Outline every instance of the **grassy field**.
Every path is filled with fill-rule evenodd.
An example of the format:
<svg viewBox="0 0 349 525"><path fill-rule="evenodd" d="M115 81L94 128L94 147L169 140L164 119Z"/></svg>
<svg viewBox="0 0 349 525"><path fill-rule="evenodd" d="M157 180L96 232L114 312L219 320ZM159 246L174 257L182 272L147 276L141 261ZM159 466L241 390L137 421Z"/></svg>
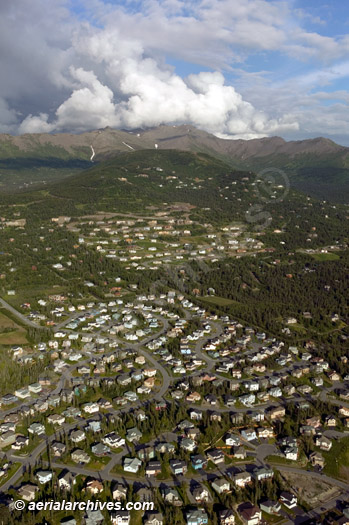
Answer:
<svg viewBox="0 0 349 525"><path fill-rule="evenodd" d="M317 254L312 254L312 257L317 261L332 261L340 259L340 258L337 254L333 253L319 253Z"/></svg>
<svg viewBox="0 0 349 525"><path fill-rule="evenodd" d="M31 286L23 287L17 291L16 295L14 296L3 295L3 299L12 306L17 309L21 310L20 306L25 302L33 303L33 306L37 300L41 298L47 299L47 295L64 293L65 291L64 287L60 284L58 285L48 286L44 284L41 286Z"/></svg>
<svg viewBox="0 0 349 525"><path fill-rule="evenodd" d="M325 463L324 472L330 476L342 479L349 482L349 437L345 437L345 438L338 441L333 440L332 449L328 452L322 452L325 459Z"/></svg>
<svg viewBox="0 0 349 525"><path fill-rule="evenodd" d="M226 306L231 305L235 303L235 301L223 297L215 296L208 296L206 297L201 297L200 299L205 302L207 302L207 303L219 306Z"/></svg>
<svg viewBox="0 0 349 525"><path fill-rule="evenodd" d="M23 327L18 324L6 314L6 310L0 308L0 345L16 345L25 344L28 342L26 336L26 331Z"/></svg>

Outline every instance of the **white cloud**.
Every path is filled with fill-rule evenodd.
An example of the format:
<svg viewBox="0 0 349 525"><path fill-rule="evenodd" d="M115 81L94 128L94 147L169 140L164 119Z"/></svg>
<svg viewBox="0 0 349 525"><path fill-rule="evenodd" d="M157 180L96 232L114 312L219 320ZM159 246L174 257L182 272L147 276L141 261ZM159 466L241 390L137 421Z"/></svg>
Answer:
<svg viewBox="0 0 349 525"><path fill-rule="evenodd" d="M48 123L49 115L45 113L40 113L37 117L30 114L22 121L19 127L19 134L30 133L50 133L55 129L55 125Z"/></svg>
<svg viewBox="0 0 349 525"><path fill-rule="evenodd" d="M111 86L118 92L118 101L114 101L114 92L110 87L100 82L94 72L70 68L70 75L73 81L79 84L67 100L58 107L54 120L49 123L47 114L42 114L38 117L29 116L21 123L20 132L28 132L72 130L77 131L108 126L131 128L155 126L166 123L170 124L189 123L213 133L227 134L242 138L255 138L265 136L271 132L297 129L298 125L288 117L277 120L268 118L262 111L258 111L249 103L243 100L233 87L224 85L223 74L206 72L195 75L190 75L186 81L169 70L161 70L153 59L143 58L140 52L129 46L131 58L116 59L108 63L109 82L116 78L116 85ZM104 49L101 41L94 40L92 48L98 51L99 61L104 57L109 60L112 53L109 40Z"/></svg>

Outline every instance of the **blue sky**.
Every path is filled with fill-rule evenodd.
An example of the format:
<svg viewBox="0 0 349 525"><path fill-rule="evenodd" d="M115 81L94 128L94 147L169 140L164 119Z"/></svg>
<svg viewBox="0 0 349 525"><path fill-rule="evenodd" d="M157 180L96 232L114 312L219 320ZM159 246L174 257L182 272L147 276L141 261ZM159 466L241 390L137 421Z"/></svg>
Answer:
<svg viewBox="0 0 349 525"><path fill-rule="evenodd" d="M349 145L349 83L349 4L339 0L324 2L312 0L153 0L34 0L29 4L24 0L15 0L0 4L0 64L3 75L0 85L0 131L13 133L34 132L82 131L107 126L128 128L183 123L189 123L220 136L245 139L275 135L294 140L324 135L342 144Z"/></svg>

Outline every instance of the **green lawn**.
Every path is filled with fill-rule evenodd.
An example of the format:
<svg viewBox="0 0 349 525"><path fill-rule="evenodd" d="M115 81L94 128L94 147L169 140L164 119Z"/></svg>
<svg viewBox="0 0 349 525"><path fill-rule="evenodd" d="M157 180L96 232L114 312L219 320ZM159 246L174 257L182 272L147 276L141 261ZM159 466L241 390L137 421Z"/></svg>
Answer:
<svg viewBox="0 0 349 525"><path fill-rule="evenodd" d="M349 481L349 437L346 437L338 441L334 440L332 442L332 449L328 452L322 452L325 459L325 463L324 472L329 475L336 478L344 479L345 481Z"/></svg>
<svg viewBox="0 0 349 525"><path fill-rule="evenodd" d="M201 300L210 304L221 306L227 306L235 303L237 302L223 297L215 296L208 296L206 297L200 297L200 301Z"/></svg>
<svg viewBox="0 0 349 525"><path fill-rule="evenodd" d="M0 488L2 484L3 484L14 475L21 466L23 464L19 463L13 463L8 470L6 475L1 478L0 479Z"/></svg>
<svg viewBox="0 0 349 525"><path fill-rule="evenodd" d="M265 521L267 523L278 523L284 520L284 519L282 516L278 515L271 515L264 512L262 512L262 517Z"/></svg>
<svg viewBox="0 0 349 525"><path fill-rule="evenodd" d="M286 457L280 457L276 455L271 455L266 458L266 461L275 464L294 466L294 467L303 468L305 467L307 463L307 459L305 456L301 456L297 461L290 460L285 458Z"/></svg>
<svg viewBox="0 0 349 525"><path fill-rule="evenodd" d="M340 258L337 254L333 253L320 253L316 254L312 254L312 256L315 260L320 261L332 261L340 259Z"/></svg>
<svg viewBox="0 0 349 525"><path fill-rule="evenodd" d="M104 468L109 462L111 460L111 456L97 457L92 454L91 456L92 458L91 462L90 462L86 465L86 469L87 468L95 470L100 470Z"/></svg>
<svg viewBox="0 0 349 525"><path fill-rule="evenodd" d="M119 476L123 476L123 475L127 474L128 477L136 479L144 478L144 474L141 473L141 469L138 473L135 473L125 472L122 465L115 465L111 471L112 474L115 474Z"/></svg>

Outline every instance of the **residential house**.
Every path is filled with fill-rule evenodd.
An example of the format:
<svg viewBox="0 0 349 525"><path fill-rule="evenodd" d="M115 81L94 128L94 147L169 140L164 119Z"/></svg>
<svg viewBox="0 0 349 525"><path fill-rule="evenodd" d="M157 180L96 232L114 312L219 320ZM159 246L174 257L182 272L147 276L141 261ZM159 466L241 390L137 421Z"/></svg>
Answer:
<svg viewBox="0 0 349 525"><path fill-rule="evenodd" d="M297 387L297 391L303 395L308 394L310 394L313 390L311 386L306 384L305 384Z"/></svg>
<svg viewBox="0 0 349 525"><path fill-rule="evenodd" d="M76 482L76 480L73 474L69 471L65 469L58 476L58 484L59 488L63 490L70 491L72 487Z"/></svg>
<svg viewBox="0 0 349 525"><path fill-rule="evenodd" d="M244 459L246 458L247 454L245 448L242 446L233 446L232 449L231 454L232 454L234 458L243 460Z"/></svg>
<svg viewBox="0 0 349 525"><path fill-rule="evenodd" d="M47 417L47 421L49 424L61 426L65 422L65 418L63 415L59 414L52 414Z"/></svg>
<svg viewBox="0 0 349 525"><path fill-rule="evenodd" d="M349 407L341 406L343 407L340 407L338 411L339 415L341 415L345 417L348 417L349 415Z"/></svg>
<svg viewBox="0 0 349 525"><path fill-rule="evenodd" d="M265 417L264 411L258 410L254 410L256 411L249 411L248 414L247 414L250 419L255 422L260 422L264 421Z"/></svg>
<svg viewBox="0 0 349 525"><path fill-rule="evenodd" d="M274 474L273 470L270 468L263 466L261 467L256 467L253 471L253 476L257 481L261 481L266 479L270 479L273 478Z"/></svg>
<svg viewBox="0 0 349 525"><path fill-rule="evenodd" d="M102 443L95 443L91 448L92 453L96 456L98 457L102 457L107 455L110 453L110 449L106 444Z"/></svg>
<svg viewBox="0 0 349 525"><path fill-rule="evenodd" d="M15 403L19 400L17 396L13 394L5 394L1 399L1 405L7 406Z"/></svg>
<svg viewBox="0 0 349 525"><path fill-rule="evenodd" d="M57 441L53 441L51 444L51 449L53 456L57 457L61 457L65 454L66 450L66 445L62 443Z"/></svg>
<svg viewBox="0 0 349 525"><path fill-rule="evenodd" d="M75 463L84 464L89 462L91 458L90 457L86 452L80 449L76 449L71 453L71 457L72 459Z"/></svg>
<svg viewBox="0 0 349 525"><path fill-rule="evenodd" d="M239 446L240 444L240 436L237 436L239 435L229 433L229 434L226 435L224 439L226 445L231 446Z"/></svg>
<svg viewBox="0 0 349 525"><path fill-rule="evenodd" d="M340 381L340 376L337 372L333 371L327 374L329 379L332 381ZM17 396L16 392L15 393Z"/></svg>
<svg viewBox="0 0 349 525"><path fill-rule="evenodd" d="M243 413L239 412L231 414L231 421L233 425L237 426L242 425L244 421L244 417Z"/></svg>
<svg viewBox="0 0 349 525"><path fill-rule="evenodd" d="M140 487L137 491L136 493L138 498L140 502L153 502L154 500L154 496L153 492L150 488L144 487Z"/></svg>
<svg viewBox="0 0 349 525"><path fill-rule="evenodd" d="M17 435L15 440L11 447L14 450L20 450L29 445L29 436Z"/></svg>
<svg viewBox="0 0 349 525"><path fill-rule="evenodd" d="M171 454L175 452L175 447L172 443L160 442L162 443L158 443L155 448L156 451L162 453L160 454L164 454L166 453Z"/></svg>
<svg viewBox="0 0 349 525"><path fill-rule="evenodd" d="M218 478L214 480L211 485L212 487L218 494L222 494L230 491L230 483L224 478Z"/></svg>
<svg viewBox="0 0 349 525"><path fill-rule="evenodd" d="M209 411L209 420L212 421L216 421L220 422L222 420L222 416L220 412L214 411Z"/></svg>
<svg viewBox="0 0 349 525"><path fill-rule="evenodd" d="M208 516L205 510L201 508L195 508L195 509L187 511L186 514L186 524L189 525L205 525L209 523L208 520Z"/></svg>
<svg viewBox="0 0 349 525"><path fill-rule="evenodd" d="M277 501L265 500L260 503L260 509L264 512L268 514L278 514L281 510L281 506L279 502Z"/></svg>
<svg viewBox="0 0 349 525"><path fill-rule="evenodd" d="M241 431L241 435L242 439L249 441L252 441L257 439L257 437L256 433L254 429L244 429Z"/></svg>
<svg viewBox="0 0 349 525"><path fill-rule="evenodd" d="M125 445L125 439L119 436L114 432L110 432L112 433L107 434L102 438L102 442L107 445L113 448L117 448L121 447Z"/></svg>
<svg viewBox="0 0 349 525"><path fill-rule="evenodd" d="M74 430L76 431L72 431L69 436L70 440L74 443L78 443L83 441L86 440L86 436L84 432L81 430Z"/></svg>
<svg viewBox="0 0 349 525"><path fill-rule="evenodd" d="M206 503L210 501L210 496L209 492L207 488L201 485L196 485L192 490L192 494L196 502L201 503Z"/></svg>
<svg viewBox="0 0 349 525"><path fill-rule="evenodd" d="M28 432L31 434L37 435L37 436L41 437L45 435L45 426L40 423L32 423L28 428Z"/></svg>
<svg viewBox="0 0 349 525"><path fill-rule="evenodd" d="M39 490L39 486L29 483L21 485L21 486L17 491L17 493L20 497L22 499L29 502L34 500L36 496L36 494Z"/></svg>
<svg viewBox="0 0 349 525"><path fill-rule="evenodd" d="M163 498L166 503L169 503L175 506L182 506L183 503L179 496L178 491L174 488L166 486L161 488L161 493Z"/></svg>
<svg viewBox="0 0 349 525"><path fill-rule="evenodd" d="M332 445L332 441L328 438L326 436L320 435L316 435L315 438L315 445L319 447L320 447L321 450L328 451L331 449Z"/></svg>
<svg viewBox="0 0 349 525"><path fill-rule="evenodd" d="M52 480L53 475L52 471L44 470L38 470L35 475L37 479L40 484L45 484Z"/></svg>
<svg viewBox="0 0 349 525"><path fill-rule="evenodd" d="M131 517L130 512L127 510L118 510L116 511L112 511L110 515L112 525L130 525L130 521ZM103 514L102 517L103 519Z"/></svg>
<svg viewBox="0 0 349 525"><path fill-rule="evenodd" d="M261 523L262 517L262 513L259 507L256 506L249 502L248 502L240 505L239 504L238 511L239 515L242 521L248 525L257 525Z"/></svg>
<svg viewBox="0 0 349 525"><path fill-rule="evenodd" d="M280 387L274 387L269 390L269 395L275 398L281 397L282 395L282 391Z"/></svg>
<svg viewBox="0 0 349 525"><path fill-rule="evenodd" d="M126 458L128 457L124 458L123 467L125 472L137 473L142 463L142 461L137 458Z"/></svg>
<svg viewBox="0 0 349 525"><path fill-rule="evenodd" d="M6 447L15 443L16 439L16 435L14 432L10 431L6 432L4 432L0 437L0 448L2 448Z"/></svg>
<svg viewBox="0 0 349 525"><path fill-rule="evenodd" d="M170 460L170 467L173 474L177 476L180 475L185 475L187 471L187 466L185 462L185 461L178 460L176 459L172 459L174 460Z"/></svg>
<svg viewBox="0 0 349 525"><path fill-rule="evenodd" d="M276 406L278 407L273 407L269 409L267 413L270 420L276 420L284 418L286 412L285 407L281 406Z"/></svg>
<svg viewBox="0 0 349 525"><path fill-rule="evenodd" d="M93 495L99 494L99 493L103 492L104 488L102 483L99 480L95 479L89 479L86 484L86 491Z"/></svg>
<svg viewBox="0 0 349 525"><path fill-rule="evenodd" d="M325 424L329 427L336 427L337 425L337 421L335 417L331 415L327 415L325 419Z"/></svg>
<svg viewBox="0 0 349 525"><path fill-rule="evenodd" d="M154 448L149 446L144 446L137 451L137 455L140 460L145 461L155 458L156 455L155 452Z"/></svg>
<svg viewBox="0 0 349 525"><path fill-rule="evenodd" d="M206 452L207 459L217 465L223 463L224 463L225 459L224 452L223 454L222 450L216 449L212 449Z"/></svg>
<svg viewBox="0 0 349 525"><path fill-rule="evenodd" d="M114 500L119 500L117 501L123 500L127 498L127 488L124 484L120 483L117 482L116 484L112 486L112 496Z"/></svg>
<svg viewBox="0 0 349 525"><path fill-rule="evenodd" d="M195 392L192 392L186 396L186 400L188 403L192 403L199 402L201 399L201 395L197 392L193 391Z"/></svg>
<svg viewBox="0 0 349 525"><path fill-rule="evenodd" d="M296 496L292 493L286 491L282 491L280 495L280 502L286 506L287 508L291 509L297 506L297 500Z"/></svg>
<svg viewBox="0 0 349 525"><path fill-rule="evenodd" d="M190 419L195 420L202 420L203 416L203 412L201 410L195 409L190 409L189 411L189 415Z"/></svg>
<svg viewBox="0 0 349 525"><path fill-rule="evenodd" d="M250 393L250 394L243 395L239 397L239 401L244 405L248 407L252 406L255 402L256 401L256 397L254 394Z"/></svg>
<svg viewBox="0 0 349 525"><path fill-rule="evenodd" d="M143 524L144 525L164 525L163 515L161 513L157 512L148 512L145 517Z"/></svg>
<svg viewBox="0 0 349 525"><path fill-rule="evenodd" d="M200 470L206 468L207 464L207 460L206 459L203 455L199 454L198 455L192 456L191 459L192 466L194 469L195 470Z"/></svg>
<svg viewBox="0 0 349 525"><path fill-rule="evenodd" d="M97 403L89 402L91 403L86 403L82 408L86 413L91 414L99 412L100 407L99 407L98 403Z"/></svg>
<svg viewBox="0 0 349 525"><path fill-rule="evenodd" d="M319 428L321 425L321 420L319 416L312 416L314 417L307 418L306 421L306 425L309 425L314 427L315 428Z"/></svg>
<svg viewBox="0 0 349 525"><path fill-rule="evenodd" d="M23 388L16 390L14 394L20 399L24 399L27 398L31 396L31 394L28 388L27 387L23 387Z"/></svg>
<svg viewBox="0 0 349 525"><path fill-rule="evenodd" d="M315 467L320 467L318 468L323 469L325 465L325 460L323 456L320 452L314 452L310 454L309 458L311 465Z"/></svg>
<svg viewBox="0 0 349 525"><path fill-rule="evenodd" d="M287 396L290 396L294 394L295 392L295 386L293 385L287 385L283 387L284 394Z"/></svg>
<svg viewBox="0 0 349 525"><path fill-rule="evenodd" d="M226 510L221 510L218 515L219 517L219 524L222 525L235 525L235 516L232 510L230 509L224 509Z"/></svg>
<svg viewBox="0 0 349 525"><path fill-rule="evenodd" d="M274 435L274 431L272 427L260 427L258 428L257 429L257 434L259 439L269 439L273 437Z"/></svg>
<svg viewBox="0 0 349 525"><path fill-rule="evenodd" d="M309 425L302 425L299 430L300 434L305 435L311 436L316 434L316 430L313 426Z"/></svg>
<svg viewBox="0 0 349 525"><path fill-rule="evenodd" d="M150 377L146 379L143 384L144 386L144 387L152 389L155 385L155 379L154 377Z"/></svg>
<svg viewBox="0 0 349 525"><path fill-rule="evenodd" d="M141 439L142 435L142 433L135 427L132 428L127 430L126 439L132 443L137 442Z"/></svg>
<svg viewBox="0 0 349 525"><path fill-rule="evenodd" d="M28 389L30 393L39 394L42 390L42 385L39 383L33 383L28 386Z"/></svg>
<svg viewBox="0 0 349 525"><path fill-rule="evenodd" d="M290 460L297 461L298 457L298 447L296 446L289 446L285 448L284 452L286 459Z"/></svg>
<svg viewBox="0 0 349 525"><path fill-rule="evenodd" d="M184 450L188 452L193 452L196 448L197 447L196 442L189 438L183 438L180 443L180 447Z"/></svg>
<svg viewBox="0 0 349 525"><path fill-rule="evenodd" d="M235 474L233 478L234 483L237 487L242 488L243 488L252 481L252 477L250 473L248 472L240 472L236 474Z"/></svg>
<svg viewBox="0 0 349 525"><path fill-rule="evenodd" d="M191 428L185 430L186 436L196 442L197 442L199 438L201 433L199 429L197 428Z"/></svg>
<svg viewBox="0 0 349 525"><path fill-rule="evenodd" d="M161 467L161 463L160 461L152 460L154 461L150 461L146 467L145 473L146 477L155 476L156 476L161 473L162 468Z"/></svg>

